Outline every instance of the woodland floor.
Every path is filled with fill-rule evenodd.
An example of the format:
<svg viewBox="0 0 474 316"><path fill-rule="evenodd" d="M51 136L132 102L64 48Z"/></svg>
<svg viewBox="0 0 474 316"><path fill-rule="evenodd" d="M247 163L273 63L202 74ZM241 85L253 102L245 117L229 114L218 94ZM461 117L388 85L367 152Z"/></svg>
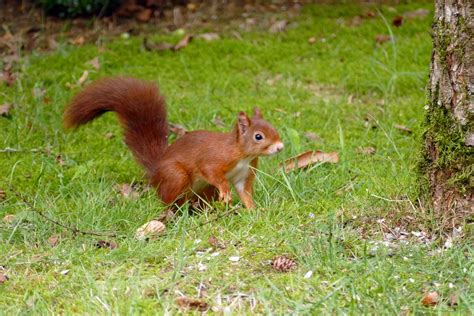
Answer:
<svg viewBox="0 0 474 316"><path fill-rule="evenodd" d="M0 97L3 113L0 117L0 220L0 314L101 314L176 313L180 308L175 300L182 296L198 300L212 311L240 313L367 314L452 313L465 314L474 313L473 248L465 227L452 227L450 235L441 235L429 209L418 202L416 161L418 156L431 49L430 25L434 10L430 2L412 2L395 6L343 5L307 5L286 10L248 10L235 19L173 26L176 21L158 23L142 33L123 30L117 35L89 34L102 22L96 21L71 34L68 28L35 36L48 46L44 49L33 44L27 53L14 45L29 43L28 37L15 38L14 24L2 37L12 44L5 49ZM249 110L257 104L280 132L286 146L283 153L262 160L255 188L256 209L228 213L219 205L194 215L184 211L161 238L146 242L134 239L135 229L160 214L164 207L143 183L143 173L125 147L116 118L110 113L76 132L64 132L61 114L70 97L95 78L119 73L156 81L167 99L170 121L190 129L226 130L231 127L239 110ZM310 148L339 153L340 161L335 164L317 164L307 169L284 173L278 165L286 159ZM42 218L14 193L19 193L45 215L67 225L94 232L117 232L118 238L77 235ZM288 273L276 272L268 262L280 254L295 259L297 268ZM175 43L191 32L196 38L177 52L156 50L160 41ZM439 294L438 304L427 306L421 302L430 291ZM95 246L100 239L117 243L115 250ZM127 197L123 193L123 184L133 184L133 193ZM224 247L220 249L212 239L217 239Z"/></svg>

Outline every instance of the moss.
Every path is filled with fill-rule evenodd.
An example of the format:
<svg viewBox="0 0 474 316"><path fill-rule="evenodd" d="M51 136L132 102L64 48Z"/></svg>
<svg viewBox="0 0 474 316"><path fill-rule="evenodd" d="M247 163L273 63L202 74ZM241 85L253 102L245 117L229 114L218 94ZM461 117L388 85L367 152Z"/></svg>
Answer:
<svg viewBox="0 0 474 316"><path fill-rule="evenodd" d="M472 186L472 180L474 169L472 165L474 164L474 148L465 145L465 136L469 129L469 124L462 126L453 118L451 113L442 105L435 104L439 97L439 87L437 87L435 92L431 91L434 95L433 102L430 106L430 111L427 113L424 124L425 128L424 137L432 146L425 146L422 155L419 166L423 174L428 175L432 169L446 170L451 176L448 182L449 185L455 185L462 192ZM434 162L429 152L433 147L437 150L437 157Z"/></svg>

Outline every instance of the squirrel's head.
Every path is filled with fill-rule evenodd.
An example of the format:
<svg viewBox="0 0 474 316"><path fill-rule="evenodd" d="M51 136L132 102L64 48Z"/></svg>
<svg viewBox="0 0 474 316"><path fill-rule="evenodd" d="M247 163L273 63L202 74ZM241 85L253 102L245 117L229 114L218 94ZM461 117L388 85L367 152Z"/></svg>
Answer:
<svg viewBox="0 0 474 316"><path fill-rule="evenodd" d="M263 119L263 115L259 108L254 108L254 114L250 119L245 112L240 112L238 116L237 125L238 140L243 150L247 155L252 156L272 155L281 151L284 147L282 142L278 133L272 125Z"/></svg>

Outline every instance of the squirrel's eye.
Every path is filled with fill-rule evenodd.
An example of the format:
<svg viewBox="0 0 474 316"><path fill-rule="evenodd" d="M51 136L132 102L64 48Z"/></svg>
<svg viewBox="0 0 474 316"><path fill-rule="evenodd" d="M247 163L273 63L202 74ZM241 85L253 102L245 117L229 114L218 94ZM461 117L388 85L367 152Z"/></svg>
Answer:
<svg viewBox="0 0 474 316"><path fill-rule="evenodd" d="M260 134L255 134L255 139L258 141L263 139L263 136Z"/></svg>

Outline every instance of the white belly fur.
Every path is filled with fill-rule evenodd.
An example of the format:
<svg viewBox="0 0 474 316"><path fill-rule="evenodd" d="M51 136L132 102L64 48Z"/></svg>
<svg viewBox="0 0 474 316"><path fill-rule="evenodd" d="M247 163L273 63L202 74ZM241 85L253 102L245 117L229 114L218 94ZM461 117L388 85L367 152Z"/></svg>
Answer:
<svg viewBox="0 0 474 316"><path fill-rule="evenodd" d="M242 191L244 189L245 181L248 175L250 167L250 163L255 157L249 157L239 161L233 169L226 173L226 178L229 182L233 184L238 191ZM192 188L192 192L193 191L197 193L204 189L208 184L204 179L200 178L193 182Z"/></svg>
<svg viewBox="0 0 474 316"><path fill-rule="evenodd" d="M250 162L255 158L253 157L249 157L239 161L233 169L229 171L226 175L227 180L233 184L236 188L237 190L241 191L244 189L245 181L248 175L250 167Z"/></svg>

